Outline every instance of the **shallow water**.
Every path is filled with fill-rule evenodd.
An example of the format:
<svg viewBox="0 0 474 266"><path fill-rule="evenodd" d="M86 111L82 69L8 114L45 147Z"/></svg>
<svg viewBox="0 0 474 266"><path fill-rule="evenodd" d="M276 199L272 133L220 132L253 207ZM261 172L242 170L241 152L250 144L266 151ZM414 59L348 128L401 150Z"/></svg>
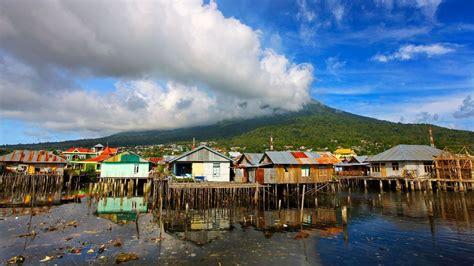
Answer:
<svg viewBox="0 0 474 266"><path fill-rule="evenodd" d="M106 214L97 214L97 203L83 199L82 203L74 203L33 209L35 216L30 216L31 208L0 208L0 262L5 263L11 256L24 255L26 264L37 264L46 256L55 256L49 263L63 264L113 264L116 256L121 252L135 252L140 258L125 264L148 264L153 263L182 265L186 264L199 265L277 265L356 264L366 265L383 264L441 264L472 265L474 261L474 193L436 192L431 193L377 192L342 192L335 195L321 193L318 199L319 205L316 209L311 205L304 209L304 233L299 232L300 209L287 209L266 211L245 209L241 207L195 211L169 211L164 226L165 230L160 241L160 227L151 212L138 214L138 231L136 213ZM348 206L348 225L342 225L341 206ZM32 231L36 232L36 236L18 237ZM115 246L111 240L121 239L121 246ZM103 253L97 252L102 244L107 248ZM31 218L31 228L27 227Z"/></svg>

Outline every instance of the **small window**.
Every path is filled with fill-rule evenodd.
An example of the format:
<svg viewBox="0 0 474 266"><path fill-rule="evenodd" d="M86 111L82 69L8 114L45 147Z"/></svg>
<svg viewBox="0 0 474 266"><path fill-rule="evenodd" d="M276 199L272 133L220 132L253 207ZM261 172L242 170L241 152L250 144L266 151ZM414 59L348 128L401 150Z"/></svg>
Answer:
<svg viewBox="0 0 474 266"><path fill-rule="evenodd" d="M372 165L372 172L377 172L375 173L380 172L380 164L376 164Z"/></svg>
<svg viewBox="0 0 474 266"><path fill-rule="evenodd" d="M309 166L302 166L301 171L302 177L309 177L310 175L310 170Z"/></svg>
<svg viewBox="0 0 474 266"><path fill-rule="evenodd" d="M101 166L101 164L97 164L96 166L96 170L100 170Z"/></svg>
<svg viewBox="0 0 474 266"><path fill-rule="evenodd" d="M218 163L213 163L213 177L220 177L220 164Z"/></svg>
<svg viewBox="0 0 474 266"><path fill-rule="evenodd" d="M399 171L399 163L392 163L392 170L395 171Z"/></svg>
<svg viewBox="0 0 474 266"><path fill-rule="evenodd" d="M284 171L287 172L288 172L288 165L284 165L283 168L284 166Z"/></svg>
<svg viewBox="0 0 474 266"><path fill-rule="evenodd" d="M424 163L424 172L427 173L432 173L433 171L433 167L432 163Z"/></svg>
<svg viewBox="0 0 474 266"><path fill-rule="evenodd" d="M136 175L139 171L139 164L135 164L134 167L134 172Z"/></svg>

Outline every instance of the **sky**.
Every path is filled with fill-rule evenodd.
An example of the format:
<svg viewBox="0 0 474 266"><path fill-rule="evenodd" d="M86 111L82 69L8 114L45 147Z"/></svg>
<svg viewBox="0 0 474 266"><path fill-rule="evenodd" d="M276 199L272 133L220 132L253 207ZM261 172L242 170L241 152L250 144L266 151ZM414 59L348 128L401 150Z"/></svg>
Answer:
<svg viewBox="0 0 474 266"><path fill-rule="evenodd" d="M213 1L186 0L178 1L44 1L0 1L0 144L30 143L105 136L117 132L133 130L166 129L211 124L226 119L245 118L285 111L297 111L313 99L335 108L361 115L395 122L412 123L430 123L450 128L474 131L474 1L434 0L357 0L235 1L231 0Z"/></svg>

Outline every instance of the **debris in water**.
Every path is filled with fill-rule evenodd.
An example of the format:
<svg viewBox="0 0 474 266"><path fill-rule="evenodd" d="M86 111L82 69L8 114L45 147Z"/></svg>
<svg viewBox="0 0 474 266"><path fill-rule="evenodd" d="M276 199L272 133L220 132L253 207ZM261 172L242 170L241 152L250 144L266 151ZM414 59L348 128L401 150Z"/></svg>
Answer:
<svg viewBox="0 0 474 266"><path fill-rule="evenodd" d="M103 256L103 255L98 258L103 261L107 261L108 259L108 257L107 256Z"/></svg>
<svg viewBox="0 0 474 266"><path fill-rule="evenodd" d="M68 251L71 253L80 255L81 254L82 248L72 248Z"/></svg>
<svg viewBox="0 0 474 266"><path fill-rule="evenodd" d="M25 260L25 258L21 255L17 256L15 256L11 258L6 262L9 264L16 264L23 263Z"/></svg>
<svg viewBox="0 0 474 266"><path fill-rule="evenodd" d="M103 253L104 252L106 248L104 247L106 247L105 244L103 244L99 247L98 252L99 253Z"/></svg>
<svg viewBox="0 0 474 266"><path fill-rule="evenodd" d="M86 252L89 254L96 252L92 249L90 249Z"/></svg>
<svg viewBox="0 0 474 266"><path fill-rule="evenodd" d="M65 238L65 241L69 241L73 239L73 237L69 237Z"/></svg>
<svg viewBox="0 0 474 266"><path fill-rule="evenodd" d="M46 256L41 260L38 262L46 262L51 260L55 257L53 256Z"/></svg>
<svg viewBox="0 0 474 266"><path fill-rule="evenodd" d="M112 246L119 247L122 245L122 241L119 239L116 239L109 241L114 245Z"/></svg>
<svg viewBox="0 0 474 266"><path fill-rule="evenodd" d="M34 230L29 233L23 234L21 234L17 237L23 237L36 236L37 234Z"/></svg>
<svg viewBox="0 0 474 266"><path fill-rule="evenodd" d="M137 260L140 258L134 253L126 253L122 252L116 257L115 262L115 263L119 264L123 262L126 262L132 260Z"/></svg>
<svg viewBox="0 0 474 266"><path fill-rule="evenodd" d="M309 234L302 231L300 231L300 233L299 231L295 237L296 240L304 238L306 238L310 235Z"/></svg>

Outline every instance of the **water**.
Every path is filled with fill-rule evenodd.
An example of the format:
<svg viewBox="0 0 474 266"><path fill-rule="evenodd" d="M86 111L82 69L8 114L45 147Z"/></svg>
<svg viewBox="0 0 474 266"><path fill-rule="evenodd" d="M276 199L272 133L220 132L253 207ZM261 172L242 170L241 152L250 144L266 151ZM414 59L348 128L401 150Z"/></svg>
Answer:
<svg viewBox="0 0 474 266"><path fill-rule="evenodd" d="M257 265L345 265L350 264L373 265L383 264L424 265L439 264L474 265L474 193L436 192L432 193L378 192L342 192L336 195L320 194L317 209L309 202L303 213L304 228L301 234L300 210L295 208L276 210L252 210L241 207L195 211L169 211L166 215L161 241L159 224L151 212L138 214L125 209L120 213L97 213L98 204L83 199L81 203L72 203L48 207L34 208L35 216L30 216L31 208L0 208L0 262L4 263L13 256L22 255L26 258L25 264L37 264L46 256L55 256L49 263L64 264L113 264L116 256L121 252L135 252L140 258L128 264L147 264L154 263L180 265ZM348 225L342 225L341 206L348 206ZM35 237L18 237L33 230L37 233ZM102 244L107 248L101 253L97 252ZM123 244L114 247L118 239ZM32 226L28 232L30 217ZM108 200L114 204L116 210L116 202Z"/></svg>

